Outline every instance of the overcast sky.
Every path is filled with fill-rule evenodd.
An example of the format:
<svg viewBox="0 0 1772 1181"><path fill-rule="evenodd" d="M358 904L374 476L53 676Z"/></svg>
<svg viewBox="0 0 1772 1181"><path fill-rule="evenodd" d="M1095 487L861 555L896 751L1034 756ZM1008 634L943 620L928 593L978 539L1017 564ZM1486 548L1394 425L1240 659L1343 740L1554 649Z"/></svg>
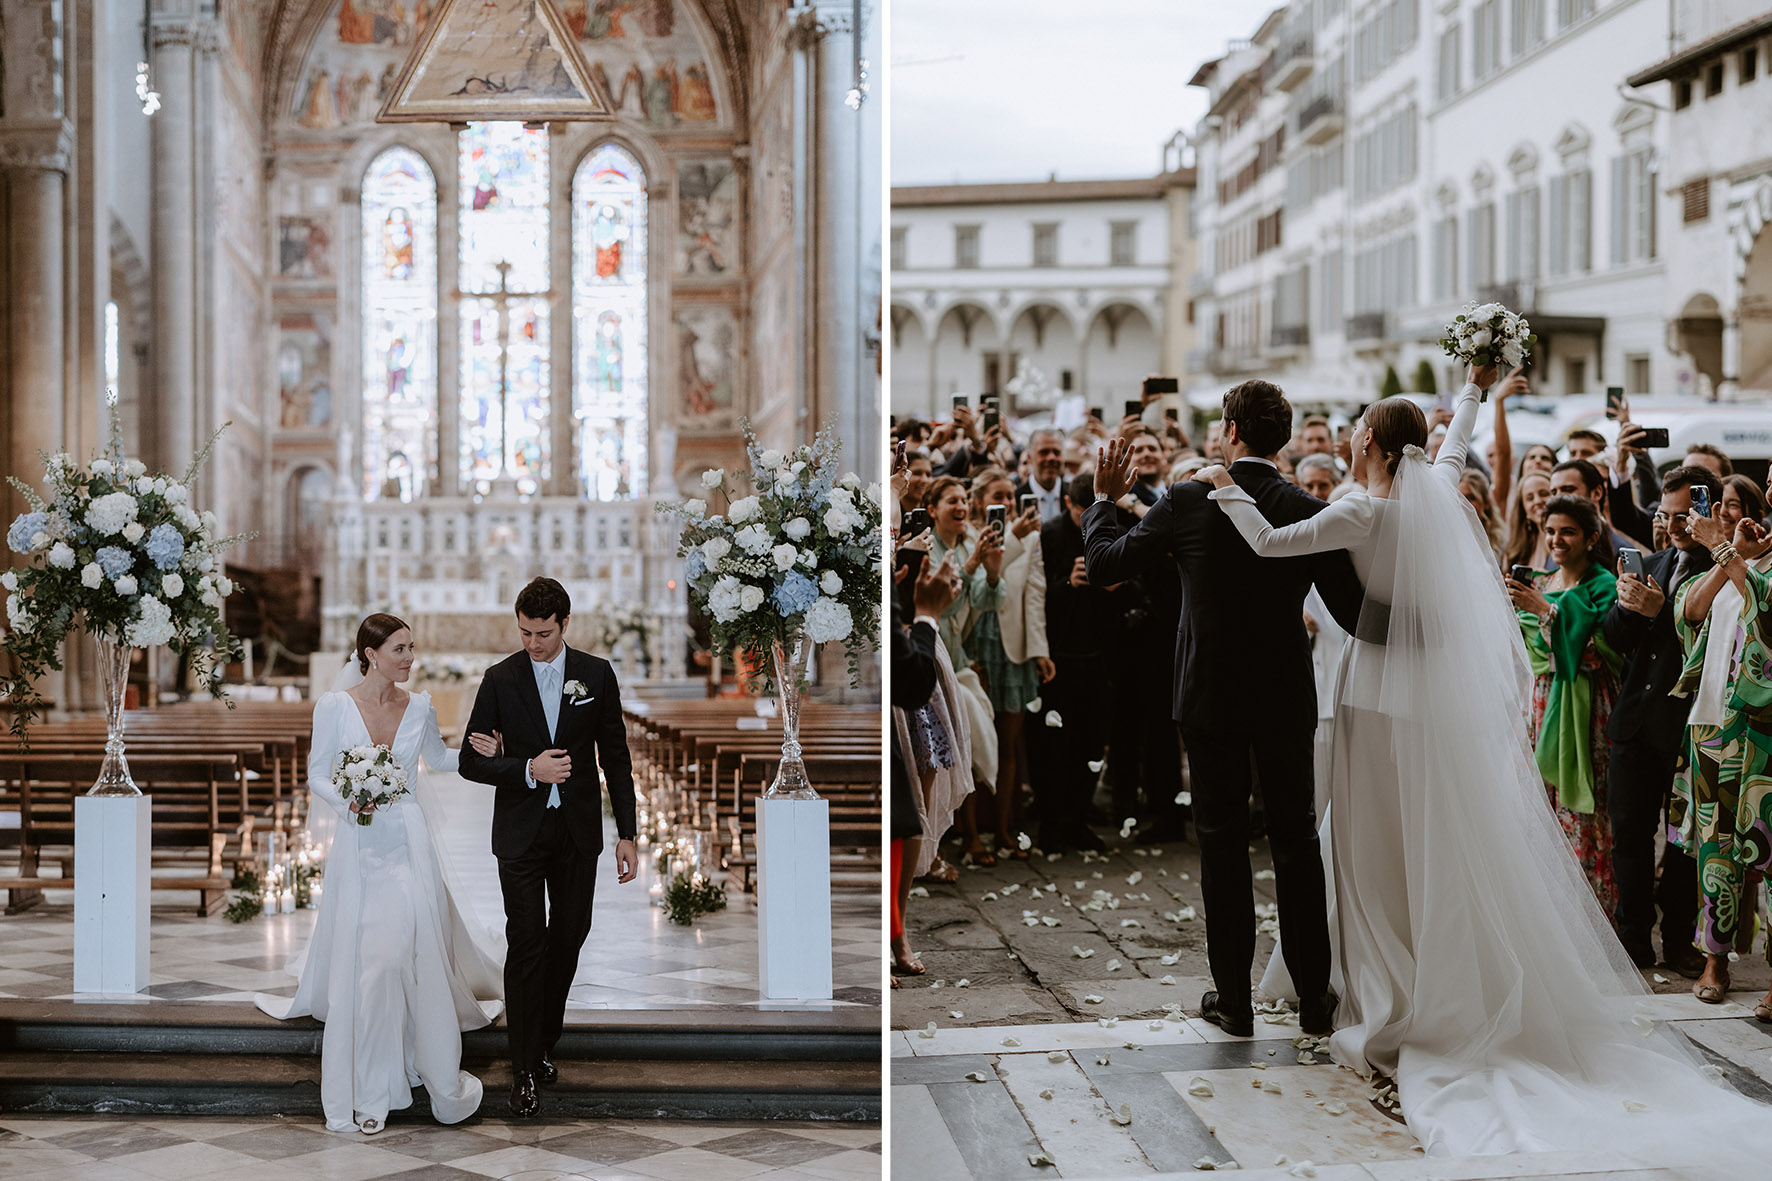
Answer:
<svg viewBox="0 0 1772 1181"><path fill-rule="evenodd" d="M912 184L1043 179L1055 171L1061 180L1152 175L1160 169L1162 144L1178 129L1192 130L1205 109L1205 90L1185 85L1202 62L1222 55L1228 39L1250 36L1275 3L1225 0L891 0L891 183Z"/></svg>

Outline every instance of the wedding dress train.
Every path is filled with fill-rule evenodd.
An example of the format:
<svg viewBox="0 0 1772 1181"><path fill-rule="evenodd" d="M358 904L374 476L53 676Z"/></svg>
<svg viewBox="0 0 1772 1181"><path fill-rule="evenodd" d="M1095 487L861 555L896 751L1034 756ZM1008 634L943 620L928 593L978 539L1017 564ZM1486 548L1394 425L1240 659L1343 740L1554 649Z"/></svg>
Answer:
<svg viewBox="0 0 1772 1181"><path fill-rule="evenodd" d="M420 768L454 772L460 752L445 748L429 693L412 694L391 746L413 793L376 809L370 825L360 825L330 780L342 750L372 741L353 698L335 690L316 702L308 784L313 799L336 815L320 908L293 999L257 995L257 1006L279 1020L311 1014L323 1022L321 1098L329 1130L344 1131L372 1120L384 1125L389 1111L412 1106L412 1085L424 1085L434 1117L449 1125L477 1112L483 1094L480 1080L460 1068L461 1031L489 1025L500 1009L502 970L485 936L466 922L451 893L427 811L435 808Z"/></svg>
<svg viewBox="0 0 1772 1181"><path fill-rule="evenodd" d="M1671 1163L1694 1175L1752 1175L1772 1133L1772 1111L1724 1084L1683 1037L1649 1019L1646 989L1599 907L1552 812L1525 733L1530 676L1515 614L1484 536L1456 487L1479 401L1475 386L1466 386L1437 463L1414 448L1402 459L1388 500L1356 490L1306 522L1275 529L1236 487L1212 493L1256 552L1275 557L1346 548L1366 587L1366 606L1339 673L1325 849L1333 869L1332 937L1343 999L1330 1045L1334 1060L1363 1074L1378 1070L1396 1079L1402 1114L1429 1154L1444 1155L1580 1150L1621 1152L1642 1163ZM1267 990L1284 991L1284 973L1270 967ZM1693 1138L1701 1127L1727 1128L1726 1135Z"/></svg>

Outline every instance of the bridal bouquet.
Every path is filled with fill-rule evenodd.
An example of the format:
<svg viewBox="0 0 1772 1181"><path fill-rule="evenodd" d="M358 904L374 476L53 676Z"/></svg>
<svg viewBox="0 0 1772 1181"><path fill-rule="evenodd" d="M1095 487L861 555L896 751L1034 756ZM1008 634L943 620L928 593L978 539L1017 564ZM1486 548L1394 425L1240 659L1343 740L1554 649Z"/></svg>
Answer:
<svg viewBox="0 0 1772 1181"><path fill-rule="evenodd" d="M333 779L333 784L348 806L354 803L362 808L384 806L409 793L406 776L387 745L358 745L344 751ZM355 815L358 825L367 826L373 822L373 813L360 812Z"/></svg>
<svg viewBox="0 0 1772 1181"><path fill-rule="evenodd" d="M199 667L211 696L222 697L222 664L241 655L241 647L225 625L223 603L235 586L223 573L222 550L252 535L220 537L216 515L190 506L190 487L220 432L213 436L179 479L149 474L141 460L124 457L115 407L107 452L82 466L64 452L45 457L46 500L16 476L7 479L30 506L12 522L6 537L10 549L31 559L27 566L0 574L10 628L0 646L14 658L12 673L0 681L0 692L16 702L11 731L21 738L43 703L33 684L47 668L61 669L60 647L77 625L102 640L134 648L166 644Z"/></svg>
<svg viewBox="0 0 1772 1181"><path fill-rule="evenodd" d="M754 490L734 500L727 491L728 475L722 468L705 472L700 483L720 504L695 498L684 505L659 505L685 522L677 553L685 559L685 576L695 603L710 616L714 653L747 652L764 664L774 645L802 636L812 645L841 641L848 652L852 677L859 678L859 653L877 649L880 623L882 534L879 485L865 488L853 472L839 477L835 469L839 446L832 429L819 433L814 443L785 451L761 448L748 421L742 422L750 470L729 478Z"/></svg>
<svg viewBox="0 0 1772 1181"><path fill-rule="evenodd" d="M1538 338L1531 331L1527 320L1496 302L1470 304L1446 328L1440 343L1447 355L1459 361L1478 366L1495 366L1518 367L1530 353Z"/></svg>

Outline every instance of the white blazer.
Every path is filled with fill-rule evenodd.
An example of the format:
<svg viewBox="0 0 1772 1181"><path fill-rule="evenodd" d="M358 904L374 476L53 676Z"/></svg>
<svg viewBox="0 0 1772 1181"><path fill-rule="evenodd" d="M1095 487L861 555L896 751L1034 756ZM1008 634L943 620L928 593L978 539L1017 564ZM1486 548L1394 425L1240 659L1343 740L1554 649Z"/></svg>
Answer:
<svg viewBox="0 0 1772 1181"><path fill-rule="evenodd" d="M1045 578L1039 533L1036 529L1025 538L1017 538L1012 531L1006 535L1003 577L1006 584L1006 598L998 612L1004 650L1010 661L1020 664L1038 657L1049 657L1045 610Z"/></svg>

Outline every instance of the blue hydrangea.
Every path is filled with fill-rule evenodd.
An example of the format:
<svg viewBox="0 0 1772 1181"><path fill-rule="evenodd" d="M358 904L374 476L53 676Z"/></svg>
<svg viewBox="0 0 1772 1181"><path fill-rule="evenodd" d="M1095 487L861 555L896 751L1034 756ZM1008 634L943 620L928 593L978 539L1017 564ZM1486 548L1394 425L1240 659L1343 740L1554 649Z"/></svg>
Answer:
<svg viewBox="0 0 1772 1181"><path fill-rule="evenodd" d="M96 551L95 560L108 579L115 579L130 571L133 565L133 555L129 550L116 546L103 546Z"/></svg>
<svg viewBox="0 0 1772 1181"><path fill-rule="evenodd" d="M167 570L176 568L184 555L185 543L181 533L173 525L163 523L155 527L147 536L145 549L149 557L158 569Z"/></svg>
<svg viewBox="0 0 1772 1181"><path fill-rule="evenodd" d="M706 573L706 564L705 559L699 547L691 549L685 561L685 578L692 583Z"/></svg>
<svg viewBox="0 0 1772 1181"><path fill-rule="evenodd" d="M47 532L48 516L42 512L27 512L18 516L10 527L7 538L8 545L15 553L32 553L31 540L39 532Z"/></svg>
<svg viewBox="0 0 1772 1181"><path fill-rule="evenodd" d="M773 600L780 614L785 617L801 613L811 606L819 597L819 590L816 583L797 571L791 571L773 593Z"/></svg>

